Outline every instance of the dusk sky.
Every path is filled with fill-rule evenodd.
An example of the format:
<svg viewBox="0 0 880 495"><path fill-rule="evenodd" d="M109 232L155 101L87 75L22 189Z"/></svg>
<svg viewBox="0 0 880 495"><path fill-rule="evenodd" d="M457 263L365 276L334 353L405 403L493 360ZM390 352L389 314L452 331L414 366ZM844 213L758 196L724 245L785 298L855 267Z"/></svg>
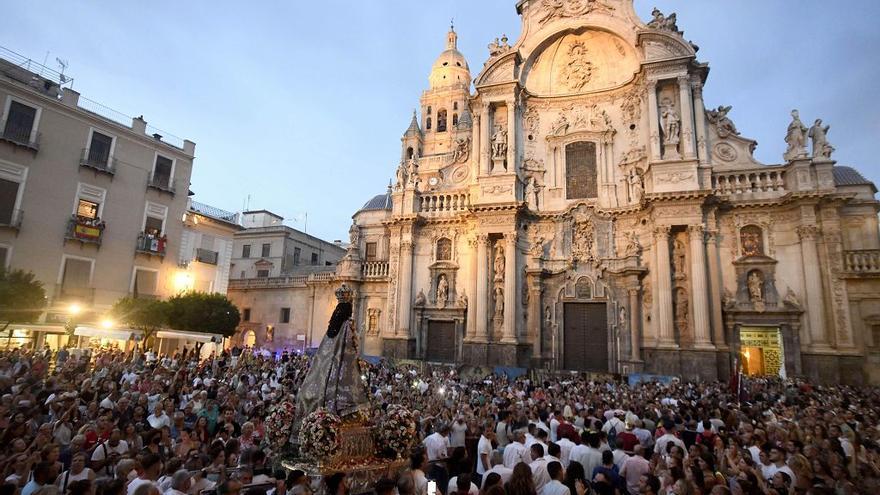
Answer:
<svg viewBox="0 0 880 495"><path fill-rule="evenodd" d="M265 208L287 217L289 225L303 230L304 213L308 212L308 232L329 240L346 238L351 215L371 197L384 191L400 156L400 139L423 92L433 60L443 50L450 19L454 17L460 45L475 78L489 54L485 45L505 32L514 43L521 27L514 0L412 0L248 2L202 1L181 2L33 1L2 3L4 26L0 34L0 45L30 58L54 67L56 56L68 60L74 88L84 96L129 115L143 115L150 124L197 143L192 185L196 200L229 210L241 211L249 194L251 209ZM875 183L880 183L880 166L875 157L880 134L880 56L880 0L774 0L636 0L636 12L646 20L655 5L667 13L674 10L686 38L700 45L699 60L710 63L711 71L704 94L707 106L734 105L730 115L743 135L759 142L755 157L766 164L781 163L790 109L797 108L808 127L817 116L832 126L828 136L839 164L854 166Z"/></svg>

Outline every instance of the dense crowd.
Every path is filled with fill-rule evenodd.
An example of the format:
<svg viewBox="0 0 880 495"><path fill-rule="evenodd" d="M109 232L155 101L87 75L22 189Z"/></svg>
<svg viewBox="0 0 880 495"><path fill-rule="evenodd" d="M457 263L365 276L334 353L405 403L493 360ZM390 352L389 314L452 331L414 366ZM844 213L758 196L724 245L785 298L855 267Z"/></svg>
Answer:
<svg viewBox="0 0 880 495"><path fill-rule="evenodd" d="M554 377L479 375L460 376L454 368L419 368L382 362L362 365L377 416L390 404L403 404L416 414L418 437L407 470L376 483L377 495L429 495L430 489L448 495L724 494L880 494L880 391L874 388L824 387L797 380L745 379L740 393L732 394L726 383L644 383L633 386L572 375ZM266 414L273 404L292 400L309 366L309 357L293 353L277 355L238 349L202 361L191 348L169 357L109 350L90 354L63 349L57 352L18 350L0 352L0 467L3 477L0 495L239 495L308 495L314 489L304 472L279 470L264 445ZM326 493L342 495L349 491L344 473L323 480Z"/></svg>

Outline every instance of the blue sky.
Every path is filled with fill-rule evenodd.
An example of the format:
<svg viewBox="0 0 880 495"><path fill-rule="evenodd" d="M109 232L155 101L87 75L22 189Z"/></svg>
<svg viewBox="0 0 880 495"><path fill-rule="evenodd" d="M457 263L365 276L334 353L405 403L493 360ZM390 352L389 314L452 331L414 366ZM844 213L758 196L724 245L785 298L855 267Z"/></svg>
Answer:
<svg viewBox="0 0 880 495"><path fill-rule="evenodd" d="M240 210L249 194L251 208L267 208L293 220L308 211L308 232L327 239L345 239L351 215L369 198L384 191L399 156L399 139L424 88L432 62L444 47L449 20L454 16L460 44L475 77L487 56L487 42L505 32L514 41L521 25L512 0L413 0L245 2L156 0L152 2L5 0L0 45L39 61L67 58L75 88L85 96L132 116L142 114L150 124L197 143L192 186L198 200L229 210ZM706 106L733 105L731 116L743 134L760 142L755 156L766 163L780 163L790 109L797 108L808 125L818 116L833 127L828 136L840 164L852 165L880 184L880 168L874 154L880 134L880 69L878 65L880 2L873 0L830 2L826 0L635 0L637 12L645 20L655 5L665 12L677 11L679 29L700 46L699 59L710 63L711 71L705 92ZM303 220L288 224L303 229Z"/></svg>

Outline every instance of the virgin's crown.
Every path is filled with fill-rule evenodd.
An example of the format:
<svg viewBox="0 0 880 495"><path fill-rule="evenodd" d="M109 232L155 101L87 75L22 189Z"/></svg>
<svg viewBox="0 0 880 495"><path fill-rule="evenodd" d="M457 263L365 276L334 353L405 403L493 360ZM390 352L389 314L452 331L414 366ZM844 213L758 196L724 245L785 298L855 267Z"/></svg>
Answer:
<svg viewBox="0 0 880 495"><path fill-rule="evenodd" d="M338 303L351 303L353 298L353 294L351 289L346 285L342 283L342 286L335 291L335 295Z"/></svg>

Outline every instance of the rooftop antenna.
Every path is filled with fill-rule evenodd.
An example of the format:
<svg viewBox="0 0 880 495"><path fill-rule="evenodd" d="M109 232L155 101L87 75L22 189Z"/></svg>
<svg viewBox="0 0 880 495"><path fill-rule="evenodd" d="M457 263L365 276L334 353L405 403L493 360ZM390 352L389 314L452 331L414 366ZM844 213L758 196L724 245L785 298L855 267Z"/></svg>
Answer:
<svg viewBox="0 0 880 495"><path fill-rule="evenodd" d="M67 77L63 74L69 65L68 60L59 58L61 57L56 57L56 61L61 68L59 77L59 81L62 85L68 81Z"/></svg>

